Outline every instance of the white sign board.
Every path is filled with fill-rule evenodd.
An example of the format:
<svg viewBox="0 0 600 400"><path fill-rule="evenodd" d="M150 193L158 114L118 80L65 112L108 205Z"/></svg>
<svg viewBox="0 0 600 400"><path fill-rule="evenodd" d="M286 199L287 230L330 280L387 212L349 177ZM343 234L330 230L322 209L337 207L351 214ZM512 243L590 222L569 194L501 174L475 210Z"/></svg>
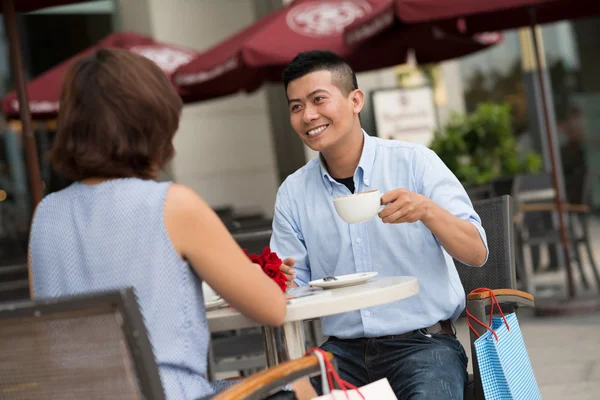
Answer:
<svg viewBox="0 0 600 400"><path fill-rule="evenodd" d="M437 119L433 96L433 90L429 87L419 87L417 88L399 88L380 90L373 93L373 99L374 115L378 137L406 141L421 144L428 146L434 137L434 132L437 128Z"/></svg>

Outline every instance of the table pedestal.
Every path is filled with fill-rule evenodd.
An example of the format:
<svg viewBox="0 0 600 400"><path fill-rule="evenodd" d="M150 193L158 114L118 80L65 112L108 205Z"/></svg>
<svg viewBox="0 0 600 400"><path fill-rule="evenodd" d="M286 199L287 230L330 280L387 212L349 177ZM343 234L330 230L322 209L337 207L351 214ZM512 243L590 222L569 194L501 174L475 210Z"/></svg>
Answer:
<svg viewBox="0 0 600 400"><path fill-rule="evenodd" d="M290 322L285 322L283 326L279 327L263 327L265 348L267 357L267 364L269 368L285 361L298 359L304 356L306 352L305 338L304 331L304 326L302 321L294 321Z"/></svg>

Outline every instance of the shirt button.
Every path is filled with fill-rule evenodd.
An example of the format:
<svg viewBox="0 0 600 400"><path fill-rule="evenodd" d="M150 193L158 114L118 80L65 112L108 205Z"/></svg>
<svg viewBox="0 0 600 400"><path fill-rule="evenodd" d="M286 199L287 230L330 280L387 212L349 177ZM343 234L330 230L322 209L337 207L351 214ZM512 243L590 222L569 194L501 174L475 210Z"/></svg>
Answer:
<svg viewBox="0 0 600 400"><path fill-rule="evenodd" d="M367 310L366 312L365 310L365 315L366 317L370 317L371 316L371 312Z"/></svg>
<svg viewBox="0 0 600 400"><path fill-rule="evenodd" d="M356 241L357 243L361 243L361 238L357 238Z"/></svg>

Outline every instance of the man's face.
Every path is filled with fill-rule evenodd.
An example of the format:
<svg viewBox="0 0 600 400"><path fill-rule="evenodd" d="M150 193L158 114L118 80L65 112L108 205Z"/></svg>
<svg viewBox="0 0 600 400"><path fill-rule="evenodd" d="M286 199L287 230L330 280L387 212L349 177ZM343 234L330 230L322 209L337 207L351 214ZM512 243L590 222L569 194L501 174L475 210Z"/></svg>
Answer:
<svg viewBox="0 0 600 400"><path fill-rule="evenodd" d="M362 92L355 90L346 97L332 81L332 75L330 71L323 70L314 72L306 75L289 83L287 89L291 125L303 142L311 149L317 151L323 151L341 142L352 130L357 122L357 116L362 106ZM361 92L358 96L356 92Z"/></svg>

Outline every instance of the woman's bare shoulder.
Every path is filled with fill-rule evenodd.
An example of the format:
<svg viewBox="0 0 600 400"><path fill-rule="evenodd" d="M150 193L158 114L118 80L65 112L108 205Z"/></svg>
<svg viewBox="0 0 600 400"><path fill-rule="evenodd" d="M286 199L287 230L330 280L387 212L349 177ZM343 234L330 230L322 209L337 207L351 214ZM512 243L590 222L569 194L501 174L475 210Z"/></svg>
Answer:
<svg viewBox="0 0 600 400"><path fill-rule="evenodd" d="M165 209L173 210L176 214L205 211L211 210L210 208L198 193L186 185L173 183L169 186L166 197L165 204Z"/></svg>

